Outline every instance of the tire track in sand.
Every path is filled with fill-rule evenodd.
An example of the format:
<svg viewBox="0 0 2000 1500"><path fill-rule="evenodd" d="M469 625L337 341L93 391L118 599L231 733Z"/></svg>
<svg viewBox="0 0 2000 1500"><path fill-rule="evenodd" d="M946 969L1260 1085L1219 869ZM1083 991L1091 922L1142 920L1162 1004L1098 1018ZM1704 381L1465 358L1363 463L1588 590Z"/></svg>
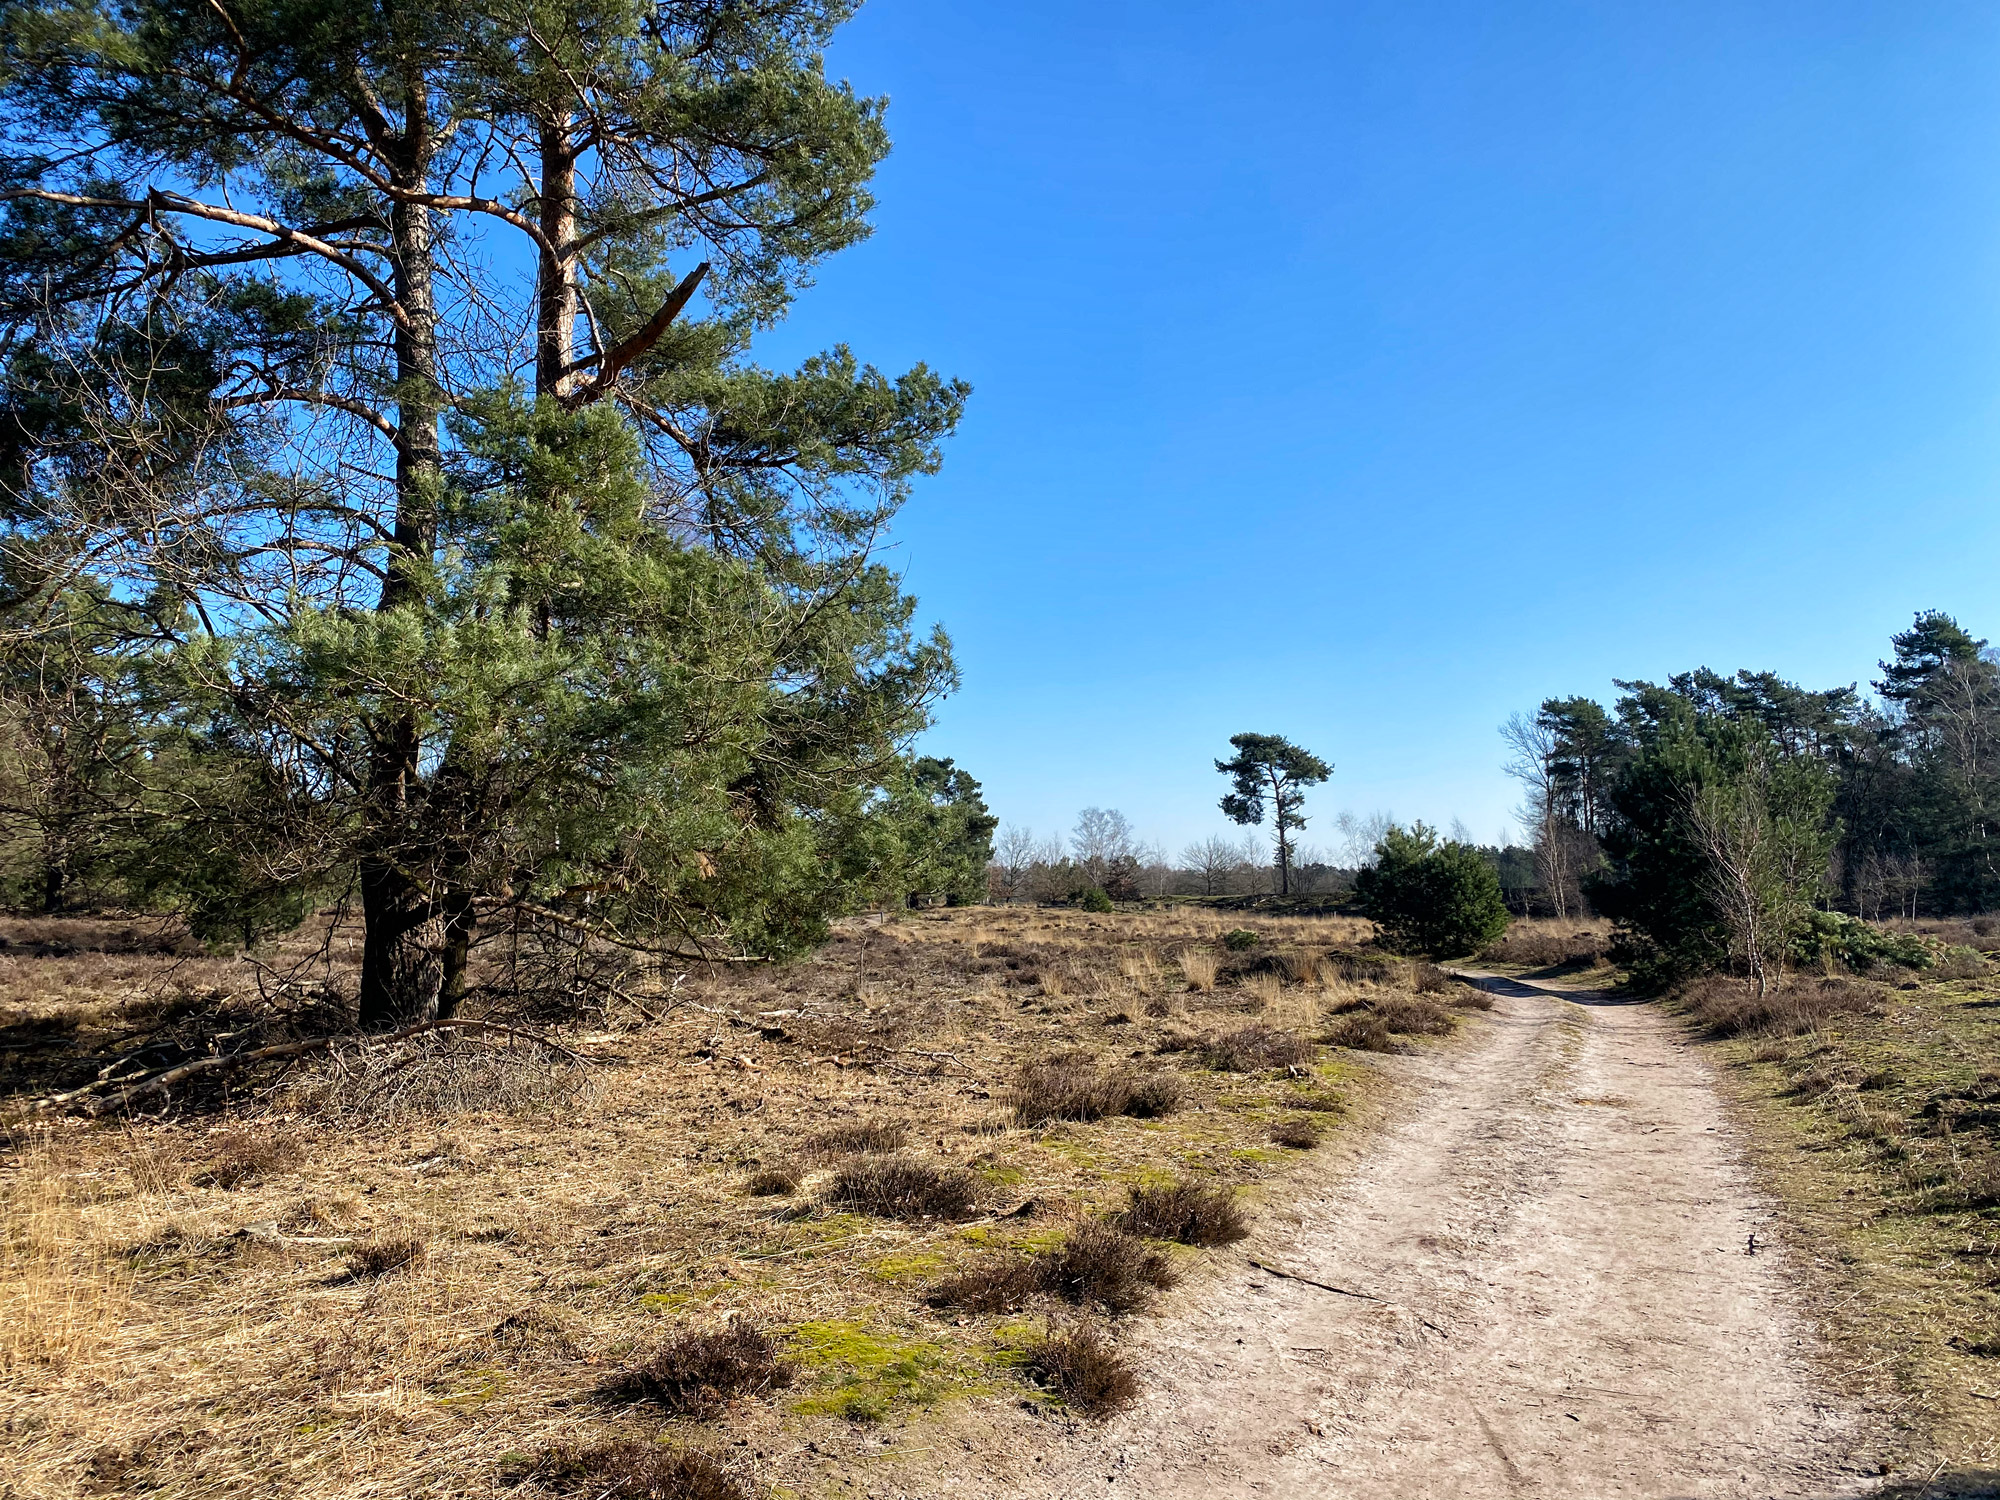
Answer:
<svg viewBox="0 0 2000 1500"><path fill-rule="evenodd" d="M1868 1493L1874 1431L1853 1402L1828 1388L1812 1329L1796 1308L1771 1213L1738 1161L1716 1092L1678 1025L1654 1008L1494 981L1495 1007L1460 1044L1401 1061L1408 1090L1353 1163L1252 1240L1252 1257L1292 1276L1269 1275L1246 1260L1207 1285L1206 1306L1141 1327L1132 1339L1147 1391L1138 1409L1100 1427L1078 1428L1046 1454L1033 1481L984 1490L1028 1497L1393 1497L1397 1500L1482 1500L1486 1497L1838 1497Z"/></svg>

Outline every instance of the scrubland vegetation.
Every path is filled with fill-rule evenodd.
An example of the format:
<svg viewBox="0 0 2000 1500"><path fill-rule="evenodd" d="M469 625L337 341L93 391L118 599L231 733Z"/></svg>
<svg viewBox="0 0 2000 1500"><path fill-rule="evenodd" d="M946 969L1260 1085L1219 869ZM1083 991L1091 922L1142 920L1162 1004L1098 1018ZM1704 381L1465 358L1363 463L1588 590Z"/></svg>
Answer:
<svg viewBox="0 0 2000 1500"><path fill-rule="evenodd" d="M1961 957L1925 970L1885 968L1865 978L1848 973L1795 975L1760 1000L1737 979L1711 976L1682 992L1692 1020L1720 1037L1729 1089L1747 1112L1753 1158L1791 1220L1791 1242L1817 1293L1816 1311L1850 1356L1857 1375L1877 1390L1918 1455L1956 1469L2000 1467L2000 1097L2000 969ZM1994 949L1993 922L1927 923L1928 936L1964 954L1976 943Z"/></svg>
<svg viewBox="0 0 2000 1500"><path fill-rule="evenodd" d="M1117 1409L1147 1378L1121 1351L1120 1324L1208 1273L1317 1142L1369 1102L1372 1048L1418 1047L1481 996L1368 946L1362 921L969 908L852 923L805 963L667 971L629 982L580 1027L442 1032L418 1050L350 1036L334 1049L191 1080L138 1111L97 1121L26 1108L146 1046L189 1057L271 1004L256 985L298 954L273 948L254 964L207 956L140 923L45 919L7 924L0 956L6 1077L15 1115L4 1182L7 1239L0 1295L6 1471L22 1494L113 1488L172 1494L360 1493L385 1480L433 1492L755 1495L841 1483L893 1455L904 1423L963 1410L1032 1422L1018 1404L1085 1415ZM326 988L353 983L355 935L341 931L317 973ZM324 993L298 999L301 1029Z"/></svg>

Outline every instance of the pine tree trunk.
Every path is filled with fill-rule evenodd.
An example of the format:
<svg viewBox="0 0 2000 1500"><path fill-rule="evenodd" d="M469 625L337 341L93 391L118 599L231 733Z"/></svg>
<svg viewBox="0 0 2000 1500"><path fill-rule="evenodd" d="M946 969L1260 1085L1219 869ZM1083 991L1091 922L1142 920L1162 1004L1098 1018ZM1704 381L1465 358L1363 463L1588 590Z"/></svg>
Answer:
<svg viewBox="0 0 2000 1500"><path fill-rule="evenodd" d="M370 793L359 882L366 931L359 991L359 1022L365 1028L379 1028L435 1018L444 984L445 925L439 900L425 877L435 864L435 850L427 848L419 728L412 714L397 712L371 725ZM436 312L432 273L434 229L429 209L399 201L391 214L396 294L404 315L394 338L399 402L396 475L397 508L379 609L421 608L436 537L436 512L442 468L439 426L442 404L437 371ZM412 188L424 182L432 147L426 101L418 79L406 95L399 179Z"/></svg>

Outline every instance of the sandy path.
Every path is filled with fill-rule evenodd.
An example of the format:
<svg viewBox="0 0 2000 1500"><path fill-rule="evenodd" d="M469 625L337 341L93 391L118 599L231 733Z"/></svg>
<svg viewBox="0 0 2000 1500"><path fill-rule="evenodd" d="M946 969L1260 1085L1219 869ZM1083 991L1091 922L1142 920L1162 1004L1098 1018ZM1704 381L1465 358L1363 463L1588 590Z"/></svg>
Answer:
<svg viewBox="0 0 2000 1500"><path fill-rule="evenodd" d="M1265 1273L1243 1260L1210 1286L1202 1309L1152 1322L1137 1333L1148 1393L1137 1411L1081 1431L1031 1465L1035 1478L984 1491L1038 1497L1436 1497L1845 1496L1866 1493L1862 1454L1868 1423L1820 1382L1812 1333L1794 1307L1770 1215L1736 1159L1716 1093L1676 1025L1649 1006L1601 1004L1503 984L1494 1009L1461 1044L1400 1063L1411 1086L1401 1109L1320 1192L1297 1205L1292 1224L1266 1224L1247 1249L1266 1264L1380 1300L1366 1300Z"/></svg>

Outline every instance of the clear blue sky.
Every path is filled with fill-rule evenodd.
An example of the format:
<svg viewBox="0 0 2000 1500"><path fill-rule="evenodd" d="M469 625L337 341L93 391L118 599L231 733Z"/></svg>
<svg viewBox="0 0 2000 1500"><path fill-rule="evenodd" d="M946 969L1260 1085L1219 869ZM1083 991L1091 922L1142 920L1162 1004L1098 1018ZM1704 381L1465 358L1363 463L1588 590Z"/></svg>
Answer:
<svg viewBox="0 0 2000 1500"><path fill-rule="evenodd" d="M896 556L925 609L953 632L966 680L926 743L972 769L1003 819L1055 831L1085 805L1116 806L1170 846L1221 827L1212 761L1239 729L1287 734L1336 763L1311 840L1346 806L1499 832L1513 807L1495 726L1541 699L1695 666L1769 668L1816 687L1868 679L1890 633L1930 606L2000 638L2000 5L1949 0L1237 3L872 0L836 45L831 69L892 102L876 237L828 267L767 359L842 339L887 369L922 359L976 387L963 432L898 524Z"/></svg>

